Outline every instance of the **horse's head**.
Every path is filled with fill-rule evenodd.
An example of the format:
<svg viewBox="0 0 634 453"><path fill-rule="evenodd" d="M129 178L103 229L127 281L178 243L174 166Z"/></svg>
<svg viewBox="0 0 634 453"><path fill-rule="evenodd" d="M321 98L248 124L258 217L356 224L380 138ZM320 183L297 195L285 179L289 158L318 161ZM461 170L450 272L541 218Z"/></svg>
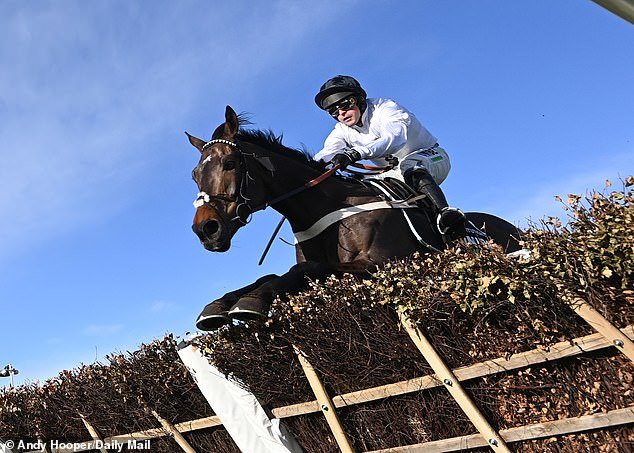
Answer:
<svg viewBox="0 0 634 453"><path fill-rule="evenodd" d="M194 204L197 208L192 228L206 249L212 251L225 251L229 249L232 237L240 227L247 223L252 213L271 206L288 218L292 225L295 220L300 229L310 222L305 217L307 202L305 196L320 197L315 191L303 191L318 184L325 177L323 163L314 162L307 152L285 147L281 142L281 136L277 137L270 132L240 129L241 119L228 105L225 112L225 122L216 129L210 141L205 141L187 134L192 145L200 151L202 157L193 172L193 178L199 187L199 194ZM332 190L328 198L333 197Z"/></svg>
<svg viewBox="0 0 634 453"><path fill-rule="evenodd" d="M191 144L201 152L201 158L191 175L198 186L199 194L193 205L197 208L192 228L206 250L224 252L230 248L232 237L239 228L246 223L251 211L242 191L243 186L246 182L246 172L244 158L235 140L239 127L239 119L233 109L227 105L225 115L226 122L216 129L211 140L207 142L187 134Z"/></svg>

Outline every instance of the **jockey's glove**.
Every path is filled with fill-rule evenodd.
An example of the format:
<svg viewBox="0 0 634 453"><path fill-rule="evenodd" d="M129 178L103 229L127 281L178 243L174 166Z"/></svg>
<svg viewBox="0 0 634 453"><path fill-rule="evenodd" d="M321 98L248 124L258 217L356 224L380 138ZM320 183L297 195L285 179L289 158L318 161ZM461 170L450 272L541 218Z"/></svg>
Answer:
<svg viewBox="0 0 634 453"><path fill-rule="evenodd" d="M390 168L394 168L398 166L399 162L399 159L395 156L391 155L387 155L383 157L384 159L387 163Z"/></svg>
<svg viewBox="0 0 634 453"><path fill-rule="evenodd" d="M343 170L349 165L361 159L361 155L357 150L350 149L343 152L336 154L330 162L334 166L338 164L340 169Z"/></svg>

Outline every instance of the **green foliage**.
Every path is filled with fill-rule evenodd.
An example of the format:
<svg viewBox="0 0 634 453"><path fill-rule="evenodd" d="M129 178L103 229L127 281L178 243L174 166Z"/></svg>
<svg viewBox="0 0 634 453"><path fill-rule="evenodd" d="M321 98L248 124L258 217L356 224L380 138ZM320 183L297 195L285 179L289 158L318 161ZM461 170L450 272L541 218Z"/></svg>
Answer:
<svg viewBox="0 0 634 453"><path fill-rule="evenodd" d="M531 254L521 259L508 257L496 246L490 245L484 249L460 248L429 256L404 266L397 264L389 266L378 274L385 296L384 300L404 305L410 315L419 321L424 319L424 303L444 293L450 296L464 310L475 315L484 315L501 301L518 302L540 301L545 302L571 302L576 298L590 299L604 295L631 303L634 278L634 235L633 176L624 181L624 191L614 191L606 195L593 193L584 199L577 195L570 195L565 210L571 213L569 223L564 227L558 218L547 219L541 229L532 229L524 233L522 244Z"/></svg>
<svg viewBox="0 0 634 453"><path fill-rule="evenodd" d="M430 372L403 332L398 330L394 308L403 310L428 335L451 366L461 366L592 332L590 328L575 316L567 304L579 297L593 304L618 326L634 324L634 239L633 176L624 181L623 190L586 196L570 195L563 205L569 216L566 223L552 217L524 233L521 241L529 256L511 258L493 244L476 247L466 244L441 253L391 262L372 274L360 278L346 275L315 282L302 294L274 302L271 320L264 325L243 325L205 336L197 341L214 363L226 372L234 374L266 402L276 406L311 399L311 392L295 360L292 345L301 347L335 394L415 377ZM152 408L175 423L212 414L176 353L176 341L170 334L131 353L110 355L106 364L97 363L66 372L42 384L31 384L0 391L0 438L51 439L82 442L88 436L77 414L83 414L106 436L158 426L147 410Z"/></svg>

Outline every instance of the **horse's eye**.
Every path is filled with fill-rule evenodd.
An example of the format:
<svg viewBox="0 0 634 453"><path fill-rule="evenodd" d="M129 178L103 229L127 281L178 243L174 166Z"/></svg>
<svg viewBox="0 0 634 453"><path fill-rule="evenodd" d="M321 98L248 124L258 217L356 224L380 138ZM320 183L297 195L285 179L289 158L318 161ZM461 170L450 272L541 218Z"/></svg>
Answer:
<svg viewBox="0 0 634 453"><path fill-rule="evenodd" d="M223 163L223 170L230 171L235 169L236 167L236 161L232 160L228 160Z"/></svg>

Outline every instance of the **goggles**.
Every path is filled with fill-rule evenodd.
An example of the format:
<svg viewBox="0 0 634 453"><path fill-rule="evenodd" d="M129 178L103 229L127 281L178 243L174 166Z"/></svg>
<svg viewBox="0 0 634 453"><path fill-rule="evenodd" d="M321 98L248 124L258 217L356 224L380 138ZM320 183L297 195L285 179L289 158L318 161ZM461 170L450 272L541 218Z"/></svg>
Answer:
<svg viewBox="0 0 634 453"><path fill-rule="evenodd" d="M329 114L334 118L337 119L339 114L339 110L346 111L352 109L356 104L357 106L357 101L355 97L351 96L351 97L346 98L339 102L331 106L326 109Z"/></svg>

